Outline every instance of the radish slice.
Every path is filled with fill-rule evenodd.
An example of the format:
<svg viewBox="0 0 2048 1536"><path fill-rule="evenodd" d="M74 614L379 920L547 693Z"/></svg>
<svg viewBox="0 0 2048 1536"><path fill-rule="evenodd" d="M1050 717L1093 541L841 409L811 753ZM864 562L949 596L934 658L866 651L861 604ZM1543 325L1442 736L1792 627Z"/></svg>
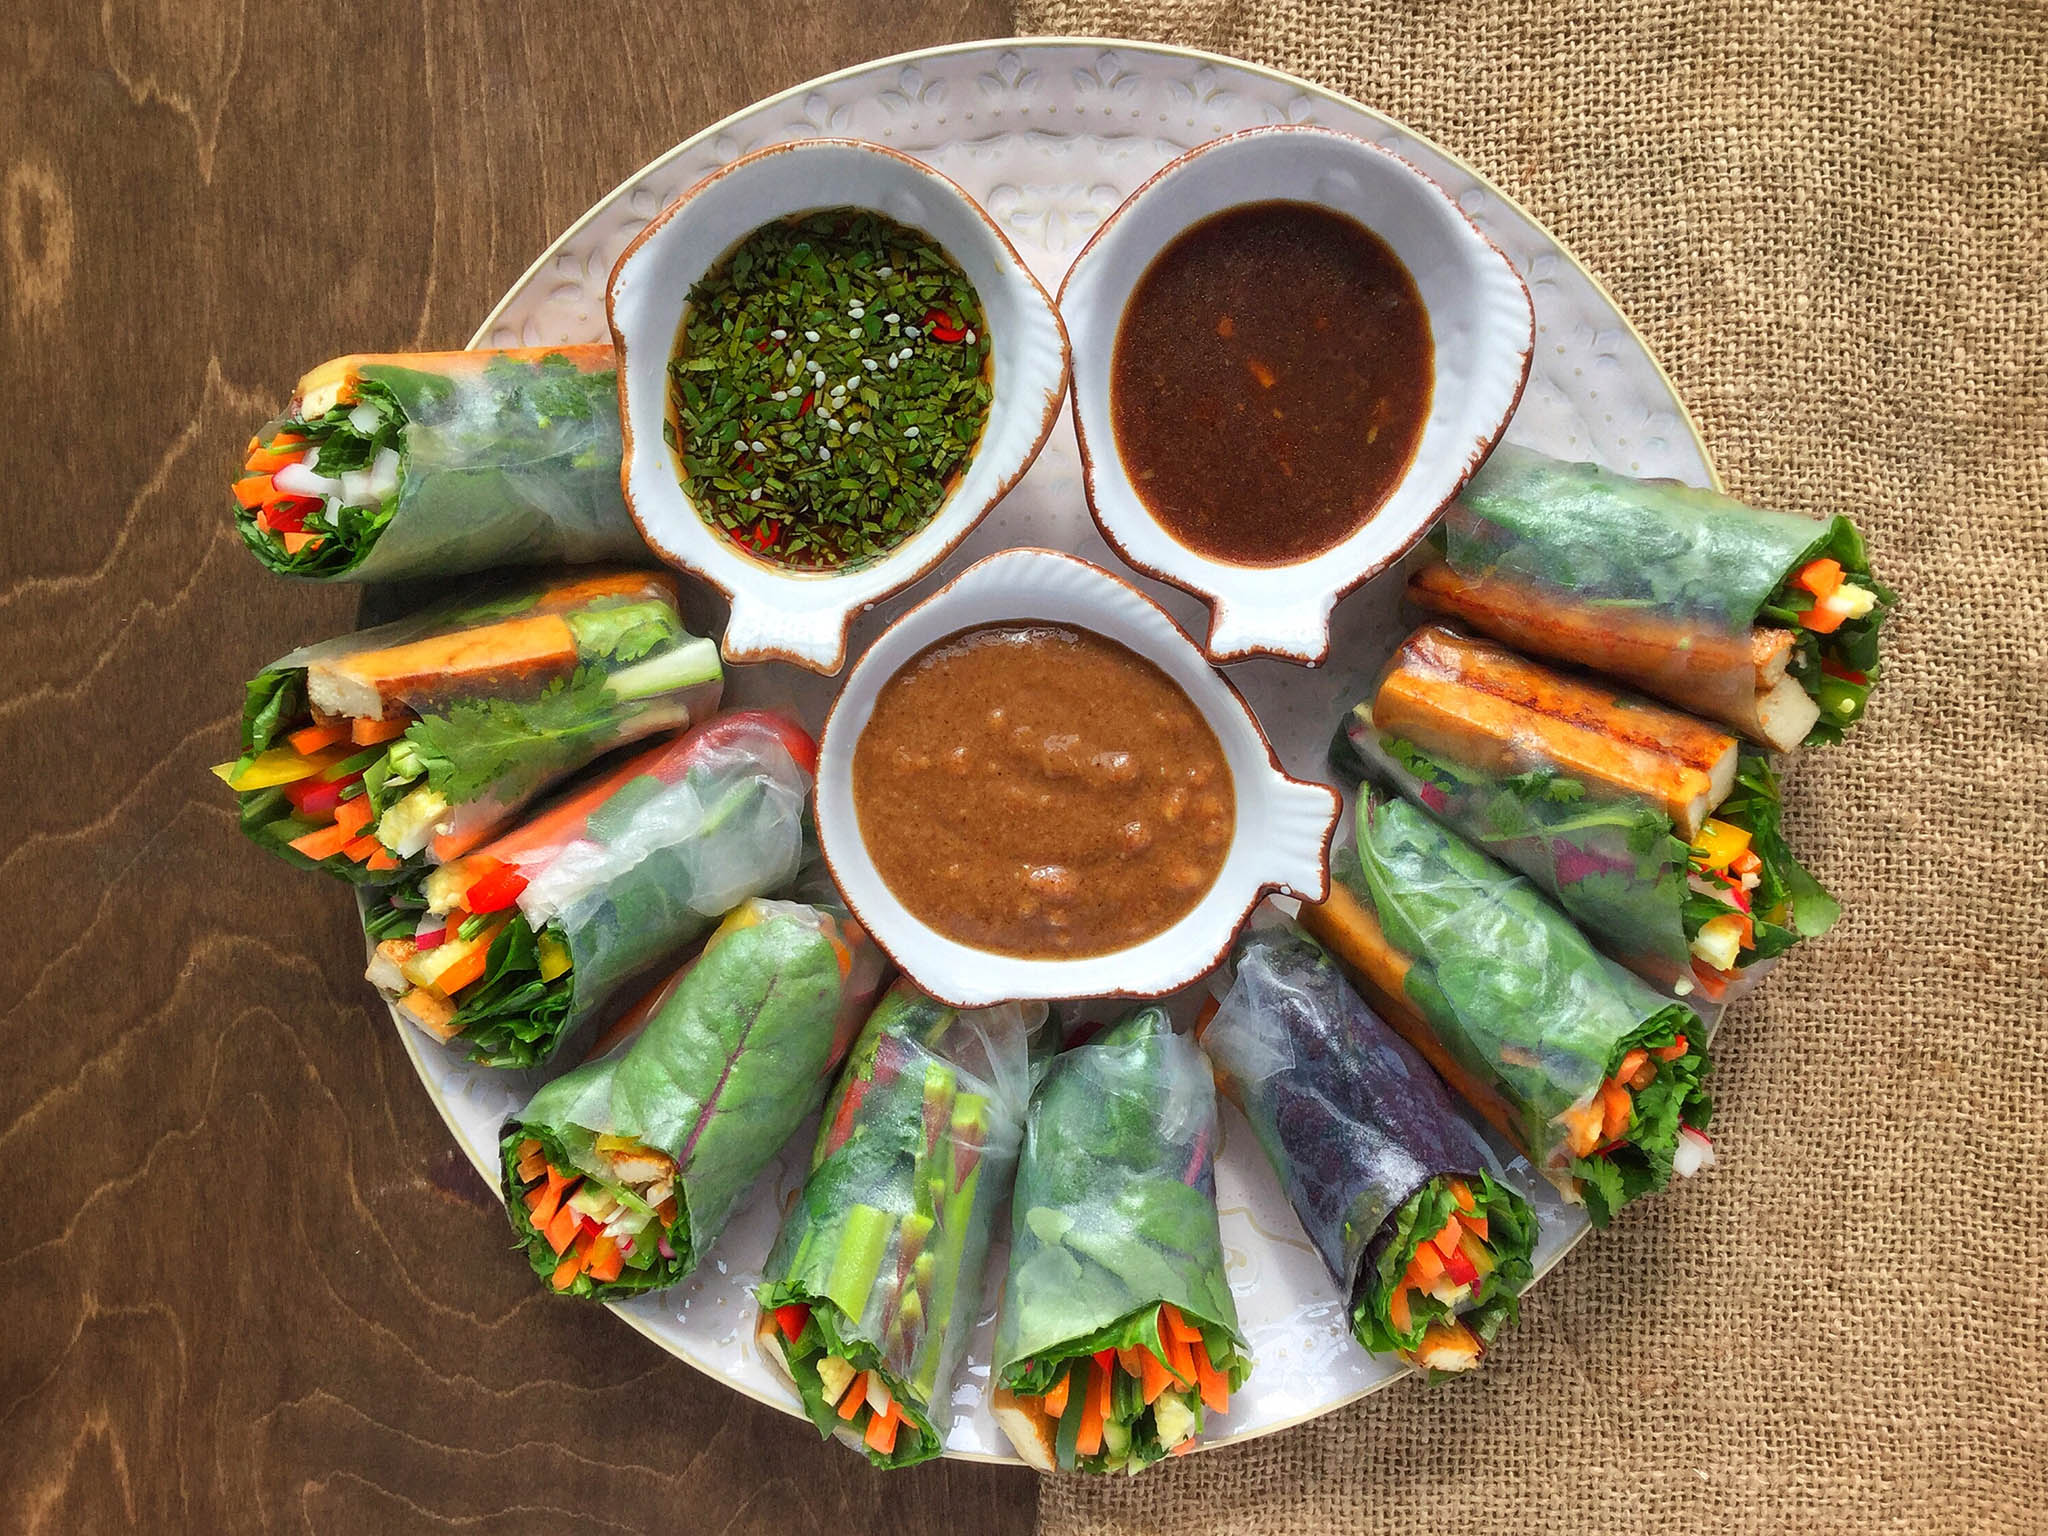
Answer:
<svg viewBox="0 0 2048 1536"><path fill-rule="evenodd" d="M1689 1178L1706 1168L1714 1166L1717 1160L1712 1144L1705 1136L1688 1127L1681 1127L1674 1152L1672 1168L1676 1175Z"/></svg>
<svg viewBox="0 0 2048 1536"><path fill-rule="evenodd" d="M421 952L435 948L442 944L447 936L447 929L445 925L429 930L422 930L415 935L416 950Z"/></svg>

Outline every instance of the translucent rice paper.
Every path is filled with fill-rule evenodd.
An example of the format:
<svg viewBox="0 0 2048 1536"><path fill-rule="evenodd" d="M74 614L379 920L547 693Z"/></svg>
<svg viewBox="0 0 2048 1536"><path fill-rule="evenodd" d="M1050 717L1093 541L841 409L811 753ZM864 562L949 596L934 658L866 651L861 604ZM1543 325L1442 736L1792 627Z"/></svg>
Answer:
<svg viewBox="0 0 2048 1536"><path fill-rule="evenodd" d="M1543 1174L1574 1195L1567 1138L1558 1115L1591 1102L1625 1039L1655 1019L1706 1033L1697 1016L1596 951L1580 932L1524 878L1514 875L1405 800L1387 800L1368 787L1358 796L1357 848L1333 861L1333 872L1377 917L1388 941L1407 961L1401 989L1464 1072L1497 1091L1514 1117L1516 1137Z"/></svg>
<svg viewBox="0 0 2048 1536"><path fill-rule="evenodd" d="M1853 571L1868 571L1861 537L1846 518L1822 520L1745 506L1729 497L1670 481L1633 479L1592 465L1560 461L1512 444L1501 444L1447 512L1434 536L1451 571L1481 587L1453 609L1458 616L1514 646L1604 671L1693 711L1751 730L1760 686L1749 633L1775 592L1799 567L1825 549ZM1511 589L1540 588L1536 604L1515 601ZM1413 586L1426 593L1427 572Z"/></svg>
<svg viewBox="0 0 2048 1536"><path fill-rule="evenodd" d="M1013 1004L963 1012L928 998L907 981L897 981L870 1018L825 1109L810 1175L779 1233L758 1291L762 1307L830 1302L846 1320L841 1335L877 1350L893 1394L921 1435L923 1451L913 1454L899 1437L897 1462L939 1453L953 1412L952 1387L980 1300L985 1260L997 1213L1009 1193L1046 1021L1043 1003ZM796 1378L813 1421L827 1433L836 1423L811 1373Z"/></svg>
<svg viewBox="0 0 2048 1536"><path fill-rule="evenodd" d="M1507 1173L1477 1130L1463 1118L1443 1084L1417 1053L1371 1010L1321 947L1289 925L1254 929L1239 941L1219 1009L1202 1033L1202 1045L1214 1063L1217 1083L1250 1123L1307 1235L1348 1300L1356 1304L1361 1276L1392 1236L1391 1219L1430 1179L1445 1175L1474 1179L1483 1171L1505 1182Z"/></svg>
<svg viewBox="0 0 2048 1536"><path fill-rule="evenodd" d="M384 581L466 573L501 566L647 559L647 551L621 495L622 454L614 351L609 345L578 345L552 349L380 355L359 362L360 379L390 391L408 418L400 438L400 481L393 512L361 560L325 579ZM289 430L294 419L272 424Z"/></svg>
<svg viewBox="0 0 2048 1536"><path fill-rule="evenodd" d="M249 685L244 724L244 754L261 751L304 705L307 668L500 625L557 616L576 642L573 668L523 672L513 668L451 680L432 659L386 695L390 703L420 715L404 737L444 764L423 781L444 794L451 807L434 825L435 836L465 851L551 784L616 747L691 724L716 710L723 686L716 644L685 629L673 576L660 571L579 572L488 586L397 621L300 648L273 662Z"/></svg>
<svg viewBox="0 0 2048 1536"><path fill-rule="evenodd" d="M1214 1186L1215 1092L1208 1063L1193 1042L1175 1033L1165 1009L1150 1005L1126 1017L1099 1037L1054 1059L1034 1099L1013 1201L1010 1264L995 1344L994 1380L1007 1386L1025 1361L1055 1359L1104 1347L1089 1337L1161 1302L1174 1304L1189 1322L1224 1330L1244 1349L1225 1271Z"/></svg>
<svg viewBox="0 0 2048 1536"><path fill-rule="evenodd" d="M522 1137L544 1129L579 1171L603 1177L604 1166L591 1149L599 1135L629 1136L674 1158L691 1265L714 1243L735 1204L819 1102L879 984L884 961L860 927L841 916L809 905L754 899L738 907L702 953L645 1002L621 1044L545 1085L503 1129L508 1205L516 1193L516 1149Z"/></svg>
<svg viewBox="0 0 2048 1536"><path fill-rule="evenodd" d="M796 878L803 853L803 821L811 779L785 746L785 729L765 716L743 714L721 717L638 759L615 791L586 817L577 835L517 853L516 864L530 881L516 903L536 932L558 922L571 954L575 996L566 1033L573 1031L625 983L656 961L685 947L746 898L780 891Z"/></svg>

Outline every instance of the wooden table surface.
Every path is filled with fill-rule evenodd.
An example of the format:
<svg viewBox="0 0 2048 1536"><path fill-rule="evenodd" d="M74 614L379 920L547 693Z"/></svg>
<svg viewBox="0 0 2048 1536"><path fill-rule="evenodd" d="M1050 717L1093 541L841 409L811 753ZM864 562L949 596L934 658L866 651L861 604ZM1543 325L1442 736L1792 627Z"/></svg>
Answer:
<svg viewBox="0 0 2048 1536"><path fill-rule="evenodd" d="M4 805L0 868L15 938L0 960L6 1075L0 1079L0 1162L13 1171L0 1273L0 1529L44 1532L305 1530L1023 1532L1034 1522L1034 1481L1019 1470L943 1462L882 1480L843 1449L671 1359L605 1313L540 1295L492 1197L452 1144L366 985L348 896L245 845L208 765L232 756L241 681L276 653L352 624L354 590L290 585L260 572L230 528L224 485L240 446L310 364L343 351L455 346L559 229L643 162L720 115L815 74L902 49L1007 32L1008 11L985 0L702 0L697 4L240 5L230 0L22 0L0 23L0 458L6 466L0 577Z"/></svg>

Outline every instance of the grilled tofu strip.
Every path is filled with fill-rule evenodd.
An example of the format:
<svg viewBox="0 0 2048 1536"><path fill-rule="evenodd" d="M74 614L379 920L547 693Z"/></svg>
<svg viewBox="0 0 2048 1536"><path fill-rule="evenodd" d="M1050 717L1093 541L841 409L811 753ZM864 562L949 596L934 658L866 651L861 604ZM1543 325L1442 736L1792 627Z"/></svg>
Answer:
<svg viewBox="0 0 2048 1536"><path fill-rule="evenodd" d="M1468 638L1441 626L1427 626L1413 633L1389 662L1373 705L1373 722L1384 733L1410 739L1429 752L1501 777L1545 766L1580 780L1595 796L1644 799L1662 808L1688 842L1733 788L1739 755L1737 739L1686 714L1626 698L1592 681L1528 662L1500 646Z"/></svg>
<svg viewBox="0 0 2048 1536"><path fill-rule="evenodd" d="M1431 612L1458 619L1516 649L1591 668L1621 679L1646 692L1715 719L1781 751L1797 747L1818 717L1818 706L1787 672L1794 636L1782 628L1758 627L1736 637L1675 625L1666 617L1612 605L1576 604L1566 595L1499 574L1466 578L1439 559L1409 576L1410 599Z"/></svg>
<svg viewBox="0 0 2048 1536"><path fill-rule="evenodd" d="M308 696L314 709L331 715L380 720L393 708L414 707L443 693L531 689L574 670L579 655L575 634L558 612L520 617L393 646L311 663L307 669Z"/></svg>

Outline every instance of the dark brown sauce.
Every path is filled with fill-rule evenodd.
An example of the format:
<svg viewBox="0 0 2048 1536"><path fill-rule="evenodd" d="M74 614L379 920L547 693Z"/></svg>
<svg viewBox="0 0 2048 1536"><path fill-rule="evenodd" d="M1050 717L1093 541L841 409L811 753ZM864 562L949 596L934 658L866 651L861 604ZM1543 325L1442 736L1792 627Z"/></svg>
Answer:
<svg viewBox="0 0 2048 1536"><path fill-rule="evenodd" d="M1192 226L1164 249L1141 278L1121 318L1112 356L1110 407L1117 448L1148 512L1178 541L1209 557L1249 565L1289 565L1343 542L1379 509L1412 460L1428 414L1433 386L1433 347L1428 317L1414 280L1386 243L1360 223L1312 204L1274 201L1232 208Z"/></svg>
<svg viewBox="0 0 2048 1536"><path fill-rule="evenodd" d="M944 935L980 949L1028 957L1082 957L1127 948L1167 929L1195 906L1219 873L1235 832L1235 788L1217 736L1185 693L1155 665L1111 639L1065 625L1017 624L962 631L924 650L883 686L854 750L851 786L862 839L883 881L913 914Z"/></svg>

